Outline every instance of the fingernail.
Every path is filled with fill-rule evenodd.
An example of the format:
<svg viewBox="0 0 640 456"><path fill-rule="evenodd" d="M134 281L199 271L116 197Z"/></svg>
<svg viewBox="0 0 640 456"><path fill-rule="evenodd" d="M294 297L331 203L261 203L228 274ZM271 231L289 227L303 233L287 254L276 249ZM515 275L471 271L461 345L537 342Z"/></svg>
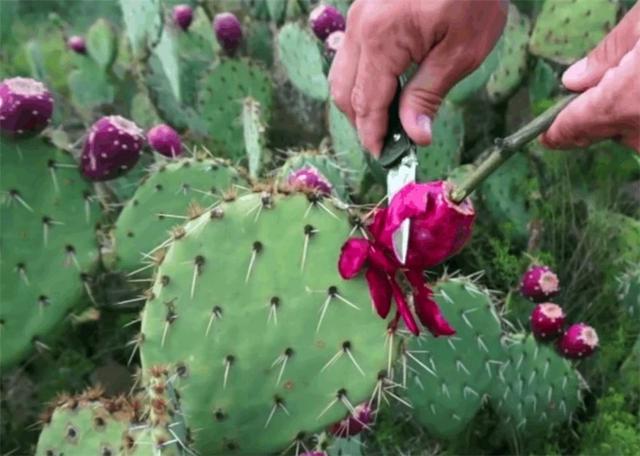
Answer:
<svg viewBox="0 0 640 456"><path fill-rule="evenodd" d="M432 134L431 125L431 119L427 115L421 114L417 116L417 124L420 129L427 134L430 139Z"/></svg>
<svg viewBox="0 0 640 456"><path fill-rule="evenodd" d="M588 66L587 59L586 57L572 64L564 73L562 77L563 83L570 86L574 83L579 83L586 75Z"/></svg>

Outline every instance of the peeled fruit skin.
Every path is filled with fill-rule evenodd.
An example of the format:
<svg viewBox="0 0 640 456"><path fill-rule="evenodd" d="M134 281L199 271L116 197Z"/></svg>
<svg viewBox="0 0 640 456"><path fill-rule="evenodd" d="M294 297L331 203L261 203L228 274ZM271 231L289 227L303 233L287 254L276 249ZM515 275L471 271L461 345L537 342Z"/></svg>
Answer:
<svg viewBox="0 0 640 456"><path fill-rule="evenodd" d="M182 148L181 139L178 133L171 127L165 124L159 124L150 129L147 134L147 140L150 146L156 151L162 155L173 158L182 155Z"/></svg>
<svg viewBox="0 0 640 456"><path fill-rule="evenodd" d="M333 58L337 52L341 45L344 39L345 33L339 30L332 33L326 38L325 43L325 51L329 58Z"/></svg>
<svg viewBox="0 0 640 456"><path fill-rule="evenodd" d="M2 133L10 137L23 137L35 135L40 132L50 123L54 104L52 95L43 83L29 78L17 77L3 80L0 84L0 129Z"/></svg>
<svg viewBox="0 0 640 456"><path fill-rule="evenodd" d="M530 319L531 330L538 339L543 340L550 340L555 338L561 334L565 320L565 315L561 307L553 303L541 303L536 306L532 312Z"/></svg>
<svg viewBox="0 0 640 456"><path fill-rule="evenodd" d="M521 280L520 290L522 295L526 298L536 302L542 302L556 295L559 290L559 281L557 276L548 266L532 266L523 276Z"/></svg>
<svg viewBox="0 0 640 456"><path fill-rule="evenodd" d="M193 18L193 9L188 5L183 4L174 6L172 13L174 23L184 31L188 30L188 29L192 22Z"/></svg>
<svg viewBox="0 0 640 456"><path fill-rule="evenodd" d="M567 358L576 359L584 358L589 356L595 351L598 346L599 341L598 336L594 328L584 323L578 323L571 326L567 329L558 343L558 348L561 355Z"/></svg>
<svg viewBox="0 0 640 456"><path fill-rule="evenodd" d="M67 41L68 48L75 52L79 54L86 54L86 43L84 38L80 36L75 35L70 37Z"/></svg>
<svg viewBox="0 0 640 456"><path fill-rule="evenodd" d="M340 438L352 436L359 434L364 429L373 422L373 411L367 402L355 407L352 412L346 418L335 424L331 427L331 433Z"/></svg>
<svg viewBox="0 0 640 456"><path fill-rule="evenodd" d="M81 167L83 175L93 181L103 181L113 179L128 172L138 161L142 152L143 138L143 131L133 122L120 116L105 116L96 122L91 128L85 142L81 158Z"/></svg>
<svg viewBox="0 0 640 456"><path fill-rule="evenodd" d="M328 195L332 193L332 186L328 181L318 170L311 166L306 166L295 171L289 175L288 182L294 189L303 191L305 190L318 192L322 194Z"/></svg>
<svg viewBox="0 0 640 456"><path fill-rule="evenodd" d="M229 54L233 54L240 44L243 37L243 33L241 24L235 15L229 12L216 14L213 21L213 27L218 41L225 51Z"/></svg>
<svg viewBox="0 0 640 456"><path fill-rule="evenodd" d="M309 14L309 23L313 31L317 38L323 41L335 31L344 31L346 26L345 18L337 8L329 5L319 5Z"/></svg>

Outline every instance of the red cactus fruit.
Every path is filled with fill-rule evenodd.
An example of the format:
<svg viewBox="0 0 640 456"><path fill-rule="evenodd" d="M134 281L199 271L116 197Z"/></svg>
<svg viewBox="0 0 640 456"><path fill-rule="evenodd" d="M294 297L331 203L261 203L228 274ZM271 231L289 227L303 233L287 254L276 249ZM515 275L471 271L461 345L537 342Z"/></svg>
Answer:
<svg viewBox="0 0 640 456"><path fill-rule="evenodd" d="M541 340L550 340L555 338L561 334L565 320L565 315L561 307L556 304L548 302L550 303L542 303L537 305L532 312L530 318L530 326L532 331L537 338Z"/></svg>
<svg viewBox="0 0 640 456"><path fill-rule="evenodd" d="M543 266L535 265L528 269L523 276L521 280L520 291L523 296L535 302L541 302L549 299L557 294L559 290L559 281L557 276L548 266Z"/></svg>
<svg viewBox="0 0 640 456"><path fill-rule="evenodd" d="M317 38L323 41L331 34L336 31L344 31L346 26L345 18L338 9L330 5L319 5L310 12L309 19L309 24Z"/></svg>
<svg viewBox="0 0 640 456"><path fill-rule="evenodd" d="M595 351L599 343L599 338L594 328L584 323L578 323L570 326L565 332L562 337L558 342L558 347L560 354L567 358L578 359L588 357Z"/></svg>
<svg viewBox="0 0 640 456"><path fill-rule="evenodd" d="M19 77L2 80L0 84L0 130L8 137L23 137L35 135L43 130L50 122L53 111L54 101L52 95L44 84L34 79Z"/></svg>

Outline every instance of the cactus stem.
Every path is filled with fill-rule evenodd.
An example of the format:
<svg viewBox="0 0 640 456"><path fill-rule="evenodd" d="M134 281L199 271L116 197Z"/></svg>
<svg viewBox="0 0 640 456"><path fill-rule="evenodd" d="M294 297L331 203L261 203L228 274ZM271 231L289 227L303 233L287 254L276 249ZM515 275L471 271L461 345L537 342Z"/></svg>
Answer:
<svg viewBox="0 0 640 456"><path fill-rule="evenodd" d="M486 179L503 164L523 146L543 132L551 125L555 118L578 94L571 94L561 99L553 106L511 135L505 138L500 138L496 140L494 145L486 152L489 156L459 185L452 189L450 198L454 203L459 204Z"/></svg>

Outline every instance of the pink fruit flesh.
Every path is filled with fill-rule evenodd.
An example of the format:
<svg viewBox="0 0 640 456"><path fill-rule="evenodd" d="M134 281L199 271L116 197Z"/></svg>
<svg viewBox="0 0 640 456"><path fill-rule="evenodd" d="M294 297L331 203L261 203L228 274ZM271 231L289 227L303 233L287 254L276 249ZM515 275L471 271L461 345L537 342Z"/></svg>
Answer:
<svg viewBox="0 0 640 456"><path fill-rule="evenodd" d="M311 166L306 166L293 172L289 175L288 182L293 188L301 190L314 191L327 195L331 194L332 190L332 187L328 180L315 168Z"/></svg>

